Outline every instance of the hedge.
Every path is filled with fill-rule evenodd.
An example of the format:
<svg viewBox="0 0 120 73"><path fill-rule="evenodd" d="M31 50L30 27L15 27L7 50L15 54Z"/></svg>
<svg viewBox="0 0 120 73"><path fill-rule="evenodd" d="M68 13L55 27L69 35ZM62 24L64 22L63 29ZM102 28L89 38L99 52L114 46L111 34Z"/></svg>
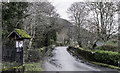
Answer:
<svg viewBox="0 0 120 73"><path fill-rule="evenodd" d="M94 56L92 52L90 51L79 49L77 49L77 53L82 56L86 59L90 60L90 61L94 60Z"/></svg>
<svg viewBox="0 0 120 73"><path fill-rule="evenodd" d="M116 52L108 51L99 51L101 50L97 51L94 53L94 57L95 61L108 64L118 66L118 61L120 61L120 54Z"/></svg>
<svg viewBox="0 0 120 73"><path fill-rule="evenodd" d="M95 48L95 49L99 50L112 51L117 52L118 50L118 46L110 45L103 45Z"/></svg>
<svg viewBox="0 0 120 73"><path fill-rule="evenodd" d="M89 50L84 50L79 48L75 49L73 47L69 47L71 48L67 48L73 50L74 51L79 55L88 60L98 62L112 65L117 66L118 66L118 61L120 61L120 54L116 52L108 51L98 50L94 52Z"/></svg>

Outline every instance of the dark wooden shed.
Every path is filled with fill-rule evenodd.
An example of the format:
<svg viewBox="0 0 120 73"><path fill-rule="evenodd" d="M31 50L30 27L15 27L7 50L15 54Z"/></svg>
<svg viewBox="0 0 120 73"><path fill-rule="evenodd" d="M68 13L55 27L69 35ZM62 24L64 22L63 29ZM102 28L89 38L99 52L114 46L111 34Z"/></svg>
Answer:
<svg viewBox="0 0 120 73"><path fill-rule="evenodd" d="M31 39L31 36L25 31L21 29L14 29L8 36L8 38L13 39L15 40L16 44L15 43L16 47L15 50L16 48L15 55L15 61L19 62L19 63L23 64L23 40L26 39Z"/></svg>

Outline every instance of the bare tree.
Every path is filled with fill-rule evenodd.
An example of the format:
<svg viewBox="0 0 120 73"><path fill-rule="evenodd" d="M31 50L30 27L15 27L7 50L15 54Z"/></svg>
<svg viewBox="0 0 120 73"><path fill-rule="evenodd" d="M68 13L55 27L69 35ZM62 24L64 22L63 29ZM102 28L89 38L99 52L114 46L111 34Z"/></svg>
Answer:
<svg viewBox="0 0 120 73"><path fill-rule="evenodd" d="M89 7L91 8L91 12L93 12L94 13L93 18L90 18L94 20L93 21L89 21L93 24L95 25L93 26L97 28L96 29L97 35L99 40L106 41L110 39L110 37L118 31L117 16L117 10L118 12L117 8L116 3L110 2L91 2Z"/></svg>
<svg viewBox="0 0 120 73"><path fill-rule="evenodd" d="M88 6L87 8L86 3L80 2L76 2L75 4L74 2L68 10L68 12L72 21L73 21L76 26L77 32L77 38L79 46L82 47L81 42L82 44L82 38L83 40L82 36L83 37L81 34L82 30L81 28L83 28L86 22L87 14L88 16L89 11Z"/></svg>
<svg viewBox="0 0 120 73"><path fill-rule="evenodd" d="M45 34L42 33L47 33L49 31L48 27L51 26L51 22L50 21L51 17L57 17L58 15L56 12L56 11L53 5L49 2L32 2L34 3L29 3L28 12L29 15L24 22L25 23L24 27L25 31L26 29L32 37L29 42L29 46L27 47L32 48L32 44L34 40L35 42L35 38L38 36L41 37Z"/></svg>
<svg viewBox="0 0 120 73"><path fill-rule="evenodd" d="M117 33L118 33L118 25L117 21L118 23L117 15L119 10L118 8L120 7L117 7L118 3L114 2L104 2L100 1L102 2L91 2L85 3L81 2L73 3L69 9L68 8L68 12L69 14L71 19L76 26L77 32L77 37L78 43L81 47L80 43L81 44L84 40L86 36L87 38L88 34L85 35L85 34L86 33L82 34L85 28L87 30L91 33L91 37L90 34L89 33L89 37L93 38L92 37L93 35L94 37L94 41L96 41L91 43L94 44L99 40L104 42L110 39L111 37L112 36Z"/></svg>

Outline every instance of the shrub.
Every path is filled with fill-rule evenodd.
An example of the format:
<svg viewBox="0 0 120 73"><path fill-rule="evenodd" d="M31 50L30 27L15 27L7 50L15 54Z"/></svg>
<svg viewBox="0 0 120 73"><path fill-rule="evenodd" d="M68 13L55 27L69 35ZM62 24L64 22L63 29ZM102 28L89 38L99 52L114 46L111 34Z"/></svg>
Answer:
<svg viewBox="0 0 120 73"><path fill-rule="evenodd" d="M61 42L58 42L57 40L56 45L57 46L62 46L65 45Z"/></svg>
<svg viewBox="0 0 120 73"><path fill-rule="evenodd" d="M91 62L94 58L94 56L93 52L84 50L82 49L77 49L77 53L86 59L90 60Z"/></svg>
<svg viewBox="0 0 120 73"><path fill-rule="evenodd" d="M112 39L108 41L103 44L110 45L118 46L118 40L116 39Z"/></svg>
<svg viewBox="0 0 120 73"><path fill-rule="evenodd" d="M100 51L96 51L94 55L94 60L98 62L109 64L113 65L118 66L118 61L120 61L120 54L116 52L108 51L102 51L98 50Z"/></svg>
<svg viewBox="0 0 120 73"><path fill-rule="evenodd" d="M42 54L40 49L31 49L27 50L27 61L29 62L33 62L38 61L42 58L41 57Z"/></svg>
<svg viewBox="0 0 120 73"><path fill-rule="evenodd" d="M115 51L113 52L117 51L116 52L118 51L118 46L110 45L101 45L103 46L96 47L95 50L100 50L111 51Z"/></svg>

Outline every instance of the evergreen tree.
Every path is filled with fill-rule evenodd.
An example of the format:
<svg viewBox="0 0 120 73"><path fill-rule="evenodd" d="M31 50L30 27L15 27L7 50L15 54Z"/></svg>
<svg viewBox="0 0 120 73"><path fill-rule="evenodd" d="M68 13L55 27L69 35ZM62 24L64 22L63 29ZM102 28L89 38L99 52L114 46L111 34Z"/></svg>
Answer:
<svg viewBox="0 0 120 73"><path fill-rule="evenodd" d="M13 28L22 28L23 23L23 19L27 16L26 11L27 11L28 3L26 2L12 2L6 3L8 2L3 2L2 5L2 31L3 29L2 34L2 38L3 42L2 40L3 46L7 46L7 43L10 44L9 41L10 43L9 39L6 39L9 33L15 29Z"/></svg>

